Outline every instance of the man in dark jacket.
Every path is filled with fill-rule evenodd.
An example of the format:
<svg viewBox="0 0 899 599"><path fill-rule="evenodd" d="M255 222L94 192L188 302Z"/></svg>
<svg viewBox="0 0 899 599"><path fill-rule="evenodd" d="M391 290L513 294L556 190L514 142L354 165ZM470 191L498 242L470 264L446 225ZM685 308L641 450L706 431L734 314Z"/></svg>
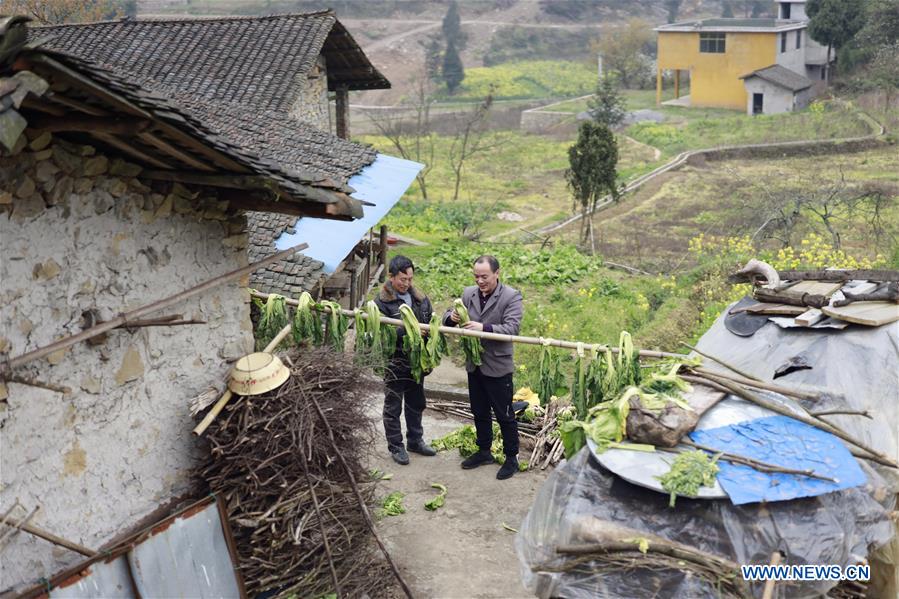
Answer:
<svg viewBox="0 0 899 599"><path fill-rule="evenodd" d="M416 382L412 377L410 364L402 349L405 331L401 326L398 331L396 352L389 362L385 375L385 399L383 413L383 422L389 450L394 461L402 465L409 464L409 457L406 450L427 456L435 456L437 452L423 441L422 413L427 405L422 382ZM411 308L420 323L429 323L433 312L430 300L413 286L414 266L409 258L399 255L391 260L388 270L388 278L375 301L382 314L390 318L400 319L400 306L404 303ZM400 419L401 412L405 412L407 448L403 448L403 437Z"/></svg>
<svg viewBox="0 0 899 599"><path fill-rule="evenodd" d="M462 462L462 468L469 469L495 462L490 450L493 438L491 411L500 425L506 459L496 475L499 480L510 478L518 469L519 434L512 405L513 389L513 343L504 341L482 340L482 364L478 366L467 363L470 405L474 418L479 451ZM523 300L520 292L500 282L499 261L493 256L486 255L478 258L472 266L476 285L465 288L461 299L469 313L470 321L462 326L467 329L510 335L518 335L523 313ZM459 316L453 309L445 314L444 323L450 326L459 323Z"/></svg>

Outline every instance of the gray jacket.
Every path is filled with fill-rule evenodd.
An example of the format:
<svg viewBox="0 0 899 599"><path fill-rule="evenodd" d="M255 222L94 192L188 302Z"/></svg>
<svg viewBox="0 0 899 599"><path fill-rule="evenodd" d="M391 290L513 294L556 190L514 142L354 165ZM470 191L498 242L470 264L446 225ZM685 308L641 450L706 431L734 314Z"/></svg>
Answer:
<svg viewBox="0 0 899 599"><path fill-rule="evenodd" d="M512 335L518 335L523 314L523 299L519 291L500 282L488 300L482 314L480 305L479 290L477 286L466 287L463 292L462 299L472 321L493 325L493 333ZM498 377L514 372L513 351L513 343L488 340L482 341L483 350L480 370L485 376ZM473 364L467 362L466 368L471 373L475 368ZM445 314L445 320L449 318L450 310Z"/></svg>

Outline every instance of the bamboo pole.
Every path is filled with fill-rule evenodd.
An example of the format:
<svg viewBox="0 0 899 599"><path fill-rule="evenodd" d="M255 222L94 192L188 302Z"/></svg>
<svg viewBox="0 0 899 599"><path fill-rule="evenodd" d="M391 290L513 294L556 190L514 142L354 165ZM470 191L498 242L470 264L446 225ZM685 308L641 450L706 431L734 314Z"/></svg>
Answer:
<svg viewBox="0 0 899 599"><path fill-rule="evenodd" d="M3 523L14 528L19 528L28 533L43 539L57 545L89 557L97 556L97 552L93 550L70 541L23 521L19 521L12 519L8 522Z"/></svg>
<svg viewBox="0 0 899 599"><path fill-rule="evenodd" d="M257 262L206 281L189 289L120 315L108 321L99 324L77 334L66 337L48 345L23 354L10 360L7 365L10 370L81 342L95 337L108 331L127 324L129 320L134 320L182 301L216 287L249 274L263 267L276 262L308 247L307 243L301 243L289 249L279 252Z"/></svg>
<svg viewBox="0 0 899 599"><path fill-rule="evenodd" d="M615 347L610 347L600 344L580 344L575 341L568 341L553 339L544 339L533 337L484 332L452 327L440 326L438 332L450 335L474 337L487 340L517 343L529 345L543 345L545 340L549 346L575 350L580 347L588 349L594 347L602 351L609 348L614 354L620 350ZM640 357L649 358L665 358L688 359L688 355L650 350L639 350ZM401 320L386 317L382 317L379 322L399 326L405 326ZM269 294L253 291L252 295L260 299L267 299ZM298 300L286 298L285 303L292 306L298 306ZM420 323L421 331L430 332L430 324ZM342 310L343 314L349 317L355 316L352 310ZM368 318L364 312L361 317Z"/></svg>
<svg viewBox="0 0 899 599"><path fill-rule="evenodd" d="M749 379L724 373L712 371L699 367L695 367L690 369L699 376L711 376L727 380L758 389L770 391L788 396L811 401L815 401L819 399L818 394L808 392L771 383L761 382L754 379Z"/></svg>
<svg viewBox="0 0 899 599"><path fill-rule="evenodd" d="M727 368L737 374L747 379L759 382L763 382L761 380L754 376L743 371L732 365L689 344L684 342L682 345L702 356L711 360Z"/></svg>
<svg viewBox="0 0 899 599"><path fill-rule="evenodd" d="M209 411L203 419L193 430L193 434L198 436L202 435L209 426L220 413L233 396L231 389L227 389L221 397ZM262 351L266 353L272 352L287 336L291 331L293 325L287 324Z"/></svg>

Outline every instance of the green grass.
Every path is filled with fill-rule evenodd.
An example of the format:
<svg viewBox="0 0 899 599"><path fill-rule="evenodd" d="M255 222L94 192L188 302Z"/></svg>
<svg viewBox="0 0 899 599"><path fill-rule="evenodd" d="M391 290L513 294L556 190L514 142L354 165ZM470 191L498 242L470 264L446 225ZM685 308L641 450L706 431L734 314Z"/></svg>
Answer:
<svg viewBox="0 0 899 599"><path fill-rule="evenodd" d="M442 99L461 100L476 100L485 97L493 87L494 99L511 99L565 97L574 97L591 93L596 83L596 75L595 68L585 63L570 61L548 61L544 60L506 63L490 67L479 67L466 69L464 81L453 96L445 95Z"/></svg>
<svg viewBox="0 0 899 599"><path fill-rule="evenodd" d="M516 131L490 133L489 142L492 148L466 163L459 201L452 202L454 179L449 159L449 153L453 138L434 135L435 152L431 170L426 179L430 203L423 204L417 182L412 184L401 201L389 214L385 221L389 228L423 241L434 242L458 236L458 230L449 222L459 205L473 205L488 217L481 230L482 237L520 228L538 227L570 214L572 200L564 179L564 172L568 165L568 148L574 141L574 135L553 137L526 134ZM624 139L620 144L619 170L622 177L638 176L654 167L652 150ZM357 139L389 154L396 153L387 140L379 136L365 136ZM495 218L495 214L503 211L515 212L524 218L522 222L507 222Z"/></svg>
<svg viewBox="0 0 899 599"><path fill-rule="evenodd" d="M808 110L798 112L750 117L733 111L720 111L710 112L708 108L694 113L694 109L665 107L666 116L680 115L680 119L673 119L662 123L642 122L628 127L627 134L637 140L658 148L668 157L686 150L708 148L725 145L737 145L811 139L827 139L860 136L870 133L870 129L854 110L848 110L829 104L823 112Z"/></svg>

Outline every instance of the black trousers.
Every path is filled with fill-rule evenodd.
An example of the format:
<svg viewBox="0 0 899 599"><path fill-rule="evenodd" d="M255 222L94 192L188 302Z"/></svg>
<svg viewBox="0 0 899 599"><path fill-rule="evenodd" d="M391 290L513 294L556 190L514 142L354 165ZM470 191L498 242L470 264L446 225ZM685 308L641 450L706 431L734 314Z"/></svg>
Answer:
<svg viewBox="0 0 899 599"><path fill-rule="evenodd" d="M423 441L422 415L426 405L426 399L424 394L423 383L416 383L412 377L410 371L401 365L391 364L385 375L385 399L383 411L383 421L388 448L392 449L403 447L403 435L400 420L401 412L405 417L407 443L416 444Z"/></svg>
<svg viewBox="0 0 899 599"><path fill-rule="evenodd" d="M493 436L491 409L495 416L501 431L505 455L512 457L518 456L519 440L517 423L512 407L513 387L513 378L511 373L500 377L490 377L483 374L477 368L468 374L470 404L475 423L477 443L481 450L489 452L492 444Z"/></svg>

